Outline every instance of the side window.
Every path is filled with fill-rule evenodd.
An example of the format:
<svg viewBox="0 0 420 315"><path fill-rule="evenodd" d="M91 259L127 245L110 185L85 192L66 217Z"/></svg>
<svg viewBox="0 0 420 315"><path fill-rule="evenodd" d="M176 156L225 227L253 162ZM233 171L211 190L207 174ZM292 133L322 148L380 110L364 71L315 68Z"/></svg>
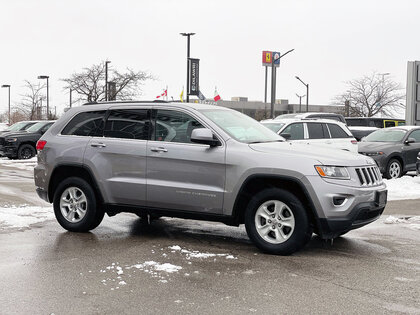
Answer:
<svg viewBox="0 0 420 315"><path fill-rule="evenodd" d="M334 124L328 124L328 127L331 134L331 138L347 138L351 137L338 125Z"/></svg>
<svg viewBox="0 0 420 315"><path fill-rule="evenodd" d="M286 127L281 133L287 133L291 135L290 140L303 140L304 138L304 130L303 123L293 123Z"/></svg>
<svg viewBox="0 0 420 315"><path fill-rule="evenodd" d="M324 131L327 131L323 128L323 124L319 123L307 123L308 131L309 135L309 139L318 139L329 138L329 137L328 133L324 133Z"/></svg>
<svg viewBox="0 0 420 315"><path fill-rule="evenodd" d="M42 132L40 133L45 133L52 125L54 123L50 123L48 124L43 127L42 127L40 131Z"/></svg>
<svg viewBox="0 0 420 315"><path fill-rule="evenodd" d="M149 138L149 131L150 123L148 114L150 110L144 109L139 110L112 110L109 115L106 121L104 129L104 137L129 139L148 140Z"/></svg>
<svg viewBox="0 0 420 315"><path fill-rule="evenodd" d="M384 126L385 128L390 127L394 127L395 125L395 121L393 121L387 120L389 121L384 121Z"/></svg>
<svg viewBox="0 0 420 315"><path fill-rule="evenodd" d="M61 134L64 135L90 136L99 128L103 120L106 111L92 111L90 112L85 112L77 114L66 126L62 131Z"/></svg>
<svg viewBox="0 0 420 315"><path fill-rule="evenodd" d="M420 142L420 130L416 130L412 132L409 136L409 138L413 138L417 141L415 142Z"/></svg>
<svg viewBox="0 0 420 315"><path fill-rule="evenodd" d="M190 140L192 131L197 128L204 128L196 119L185 113L173 110L158 110L157 112L155 128L155 133L153 139L157 141L175 142L182 143L192 143Z"/></svg>

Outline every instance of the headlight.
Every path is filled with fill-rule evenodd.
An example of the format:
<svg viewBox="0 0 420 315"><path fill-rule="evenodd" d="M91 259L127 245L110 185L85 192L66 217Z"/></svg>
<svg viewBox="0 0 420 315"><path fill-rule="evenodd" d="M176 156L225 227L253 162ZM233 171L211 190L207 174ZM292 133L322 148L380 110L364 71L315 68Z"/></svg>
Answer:
<svg viewBox="0 0 420 315"><path fill-rule="evenodd" d="M375 156L382 155L385 153L381 151L378 152L369 152L363 153L367 156Z"/></svg>
<svg viewBox="0 0 420 315"><path fill-rule="evenodd" d="M16 142L17 140L17 138L7 138L6 141L9 142Z"/></svg>
<svg viewBox="0 0 420 315"><path fill-rule="evenodd" d="M319 175L324 178L345 179L350 179L350 177L346 167L338 166L332 166L316 165L315 168Z"/></svg>

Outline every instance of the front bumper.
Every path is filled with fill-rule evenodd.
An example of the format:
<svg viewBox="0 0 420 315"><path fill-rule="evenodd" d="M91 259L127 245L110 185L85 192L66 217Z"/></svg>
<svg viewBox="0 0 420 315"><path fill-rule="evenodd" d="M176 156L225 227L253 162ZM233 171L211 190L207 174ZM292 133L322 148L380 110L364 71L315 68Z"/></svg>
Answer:
<svg viewBox="0 0 420 315"><path fill-rule="evenodd" d="M2 155L8 157L13 157L17 156L18 147L16 146L12 146L8 145L10 146L4 146L1 148L0 149L0 155Z"/></svg>

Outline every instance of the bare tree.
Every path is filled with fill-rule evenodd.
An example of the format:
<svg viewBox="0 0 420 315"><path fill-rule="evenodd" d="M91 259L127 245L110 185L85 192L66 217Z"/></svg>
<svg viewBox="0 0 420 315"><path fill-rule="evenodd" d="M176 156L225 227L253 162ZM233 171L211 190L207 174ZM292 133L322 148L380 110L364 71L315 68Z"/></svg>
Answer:
<svg viewBox="0 0 420 315"><path fill-rule="evenodd" d="M88 102L97 102L106 100L105 91L105 62L101 62L101 63L84 69L80 72L72 74L69 78L63 79L61 80L66 83L66 89L70 88L81 96ZM113 82L115 85L115 91L109 91L109 99L125 100L134 98L141 93L140 87L144 81L154 78L149 74L142 71L134 71L130 69L123 73L113 69L108 69L108 82Z"/></svg>
<svg viewBox="0 0 420 315"><path fill-rule="evenodd" d="M372 74L364 76L358 79L352 80L346 82L348 88L347 91L342 94L335 97L334 102L341 104L348 104L348 116L359 117L371 117L380 114L386 116L392 116L405 109L405 105L401 103L406 97L400 84L393 81L387 76L373 72Z"/></svg>
<svg viewBox="0 0 420 315"><path fill-rule="evenodd" d="M22 94L22 99L20 103L14 107L24 116L29 120L41 119L43 118L42 103L46 98L44 94L42 94L42 90L45 89L46 85L39 83L32 83L26 79L25 81L26 93Z"/></svg>

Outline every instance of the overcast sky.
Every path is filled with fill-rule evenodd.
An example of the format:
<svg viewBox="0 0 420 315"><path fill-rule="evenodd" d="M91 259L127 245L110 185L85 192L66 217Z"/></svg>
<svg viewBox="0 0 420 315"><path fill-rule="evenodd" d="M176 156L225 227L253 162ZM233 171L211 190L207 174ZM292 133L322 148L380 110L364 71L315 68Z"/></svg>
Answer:
<svg viewBox="0 0 420 315"><path fill-rule="evenodd" d="M1 56L0 61L0 84L12 84L12 106L19 101L25 79L36 82L38 75L50 75L50 106L62 110L68 103L69 96L60 79L95 63L108 59L116 69L123 70L127 67L151 72L158 80L145 82L141 99L152 100L168 85L168 95L177 99L186 81L186 40L179 32L196 32L191 41L191 57L200 58L200 87L206 97L213 97L215 85L223 99L229 100L234 96L244 96L252 100L264 100L264 69L261 64L262 50L286 51L294 47L295 51L284 57L277 76L277 97L296 103L298 99L295 94L305 94L305 87L293 77L297 75L310 84L310 104L329 104L335 95L345 90L344 81L374 72L391 72L392 78L406 87L406 61L420 59L420 44L418 26L420 11L420 0L365 0L339 1L335 0L219 1L192 1L90 0L55 1L51 0L15 0L1 2L0 21ZM0 112L7 109L7 89L0 89Z"/></svg>

